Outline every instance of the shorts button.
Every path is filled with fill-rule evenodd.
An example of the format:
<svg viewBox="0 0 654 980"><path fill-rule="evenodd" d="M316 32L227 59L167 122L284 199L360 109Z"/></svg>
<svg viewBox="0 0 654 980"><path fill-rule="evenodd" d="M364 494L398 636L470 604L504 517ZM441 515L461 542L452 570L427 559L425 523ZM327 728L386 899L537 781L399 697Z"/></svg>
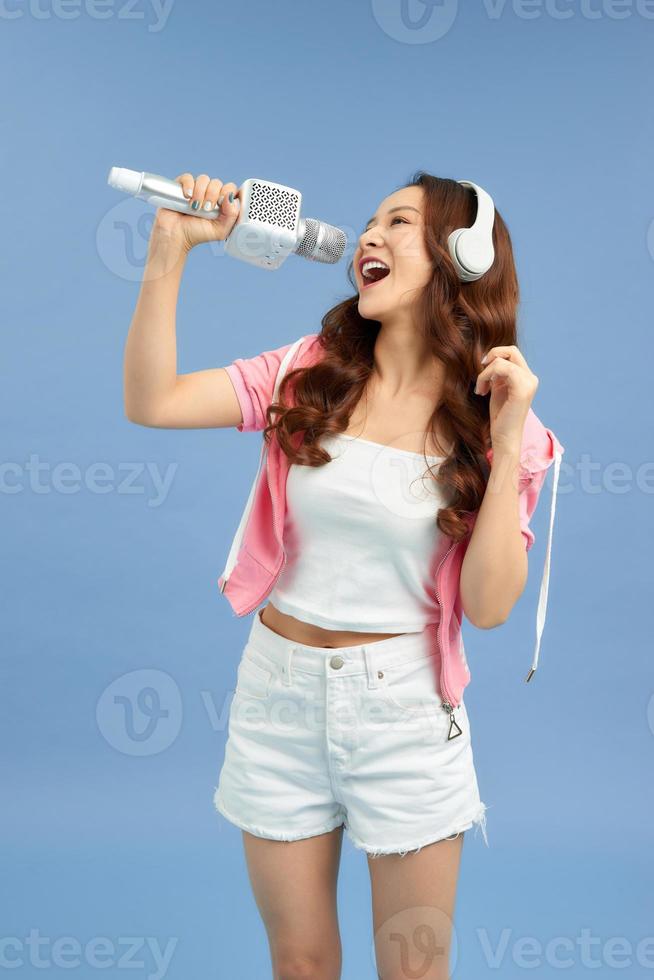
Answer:
<svg viewBox="0 0 654 980"><path fill-rule="evenodd" d="M382 670L378 671L377 675L379 679L382 679L384 675L383 672L384 671L380 671Z"/></svg>
<svg viewBox="0 0 654 980"><path fill-rule="evenodd" d="M344 662L343 657L336 655L338 656L333 656L330 660L330 665L335 669L339 669L343 666Z"/></svg>

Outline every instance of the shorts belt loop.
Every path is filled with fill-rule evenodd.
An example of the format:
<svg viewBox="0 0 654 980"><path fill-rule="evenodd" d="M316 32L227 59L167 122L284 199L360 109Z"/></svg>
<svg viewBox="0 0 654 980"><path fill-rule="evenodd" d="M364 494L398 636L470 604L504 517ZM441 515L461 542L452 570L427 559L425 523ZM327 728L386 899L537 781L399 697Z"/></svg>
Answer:
<svg viewBox="0 0 654 980"><path fill-rule="evenodd" d="M287 686L291 686L292 682L292 656L295 650L293 646L289 645L284 652L282 667L282 677L283 683Z"/></svg>
<svg viewBox="0 0 654 980"><path fill-rule="evenodd" d="M364 646L363 649L368 679L368 689L374 689L379 687L379 678L378 678L374 655L368 646Z"/></svg>

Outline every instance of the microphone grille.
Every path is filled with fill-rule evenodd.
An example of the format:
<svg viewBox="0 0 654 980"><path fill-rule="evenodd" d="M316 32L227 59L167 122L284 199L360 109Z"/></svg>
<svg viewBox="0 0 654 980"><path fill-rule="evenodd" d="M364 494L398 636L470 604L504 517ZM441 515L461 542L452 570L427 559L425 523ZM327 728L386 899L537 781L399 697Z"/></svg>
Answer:
<svg viewBox="0 0 654 980"><path fill-rule="evenodd" d="M291 231L295 230L299 207L300 198L297 192L261 181L254 180L249 198L248 219L254 220L285 228Z"/></svg>
<svg viewBox="0 0 654 980"><path fill-rule="evenodd" d="M333 264L339 261L343 255L347 242L346 235L341 229L312 218L303 218L304 232L295 249L296 254L311 260L323 263Z"/></svg>

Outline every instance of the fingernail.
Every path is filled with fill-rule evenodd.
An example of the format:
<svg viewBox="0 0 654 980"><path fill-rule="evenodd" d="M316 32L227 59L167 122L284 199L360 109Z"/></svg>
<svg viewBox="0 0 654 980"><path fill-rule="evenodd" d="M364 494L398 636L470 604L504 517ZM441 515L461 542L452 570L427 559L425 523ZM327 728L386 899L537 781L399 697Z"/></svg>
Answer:
<svg viewBox="0 0 654 980"><path fill-rule="evenodd" d="M188 189L184 189L183 194L184 192L184 196L190 198L192 195L193 188L186 188Z"/></svg>
<svg viewBox="0 0 654 980"><path fill-rule="evenodd" d="M194 200L191 205L191 207L193 210L197 210L199 207L199 202L198 200Z"/></svg>
<svg viewBox="0 0 654 980"><path fill-rule="evenodd" d="M218 208L220 208L222 204L224 199L224 195L221 195L218 200L217 204Z"/></svg>
<svg viewBox="0 0 654 980"><path fill-rule="evenodd" d="M230 192L229 197L229 202L230 204L233 203L234 197L234 193L232 192Z"/></svg>
<svg viewBox="0 0 654 980"><path fill-rule="evenodd" d="M481 363L486 363L487 357L489 355L485 354L484 355L481 359Z"/></svg>
<svg viewBox="0 0 654 980"><path fill-rule="evenodd" d="M211 201L206 201L203 207L204 211L208 211L213 210L214 206Z"/></svg>

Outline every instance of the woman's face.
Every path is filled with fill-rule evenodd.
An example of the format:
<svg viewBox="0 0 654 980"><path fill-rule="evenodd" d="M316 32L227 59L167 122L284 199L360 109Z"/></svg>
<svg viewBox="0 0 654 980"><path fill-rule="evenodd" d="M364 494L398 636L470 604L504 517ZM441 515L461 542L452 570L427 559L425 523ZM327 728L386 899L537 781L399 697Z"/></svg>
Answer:
<svg viewBox="0 0 654 980"><path fill-rule="evenodd" d="M358 311L363 318L390 322L396 319L398 314L407 313L422 289L430 280L433 272L431 259L425 246L423 232L423 188L412 186L397 191L382 201L376 213L361 235L353 260L359 295ZM377 259L391 270L377 281L363 276L361 260L368 257ZM379 271L372 270L372 275L379 275Z"/></svg>

